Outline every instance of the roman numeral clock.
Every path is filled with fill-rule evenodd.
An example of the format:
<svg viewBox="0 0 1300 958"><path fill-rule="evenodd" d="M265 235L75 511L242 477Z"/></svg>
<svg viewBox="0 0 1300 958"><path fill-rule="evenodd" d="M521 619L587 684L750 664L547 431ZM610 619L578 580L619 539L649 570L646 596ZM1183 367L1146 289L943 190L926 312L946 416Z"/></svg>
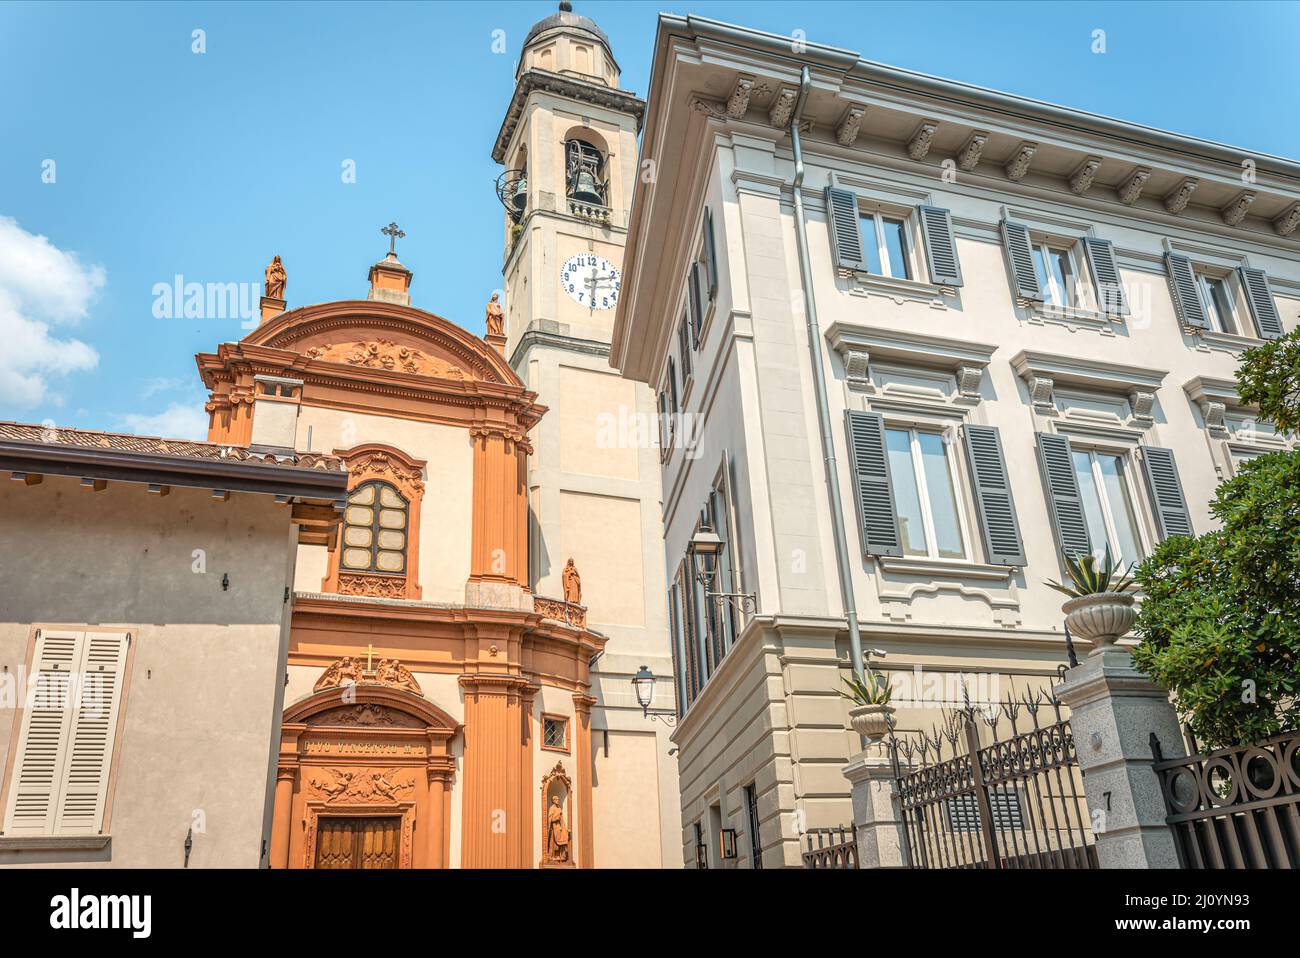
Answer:
<svg viewBox="0 0 1300 958"><path fill-rule="evenodd" d="M621 280L621 272L602 257L591 253L585 253L570 257L561 265L560 276L561 284L566 293L579 304L588 307L590 311L614 309L617 304Z"/></svg>

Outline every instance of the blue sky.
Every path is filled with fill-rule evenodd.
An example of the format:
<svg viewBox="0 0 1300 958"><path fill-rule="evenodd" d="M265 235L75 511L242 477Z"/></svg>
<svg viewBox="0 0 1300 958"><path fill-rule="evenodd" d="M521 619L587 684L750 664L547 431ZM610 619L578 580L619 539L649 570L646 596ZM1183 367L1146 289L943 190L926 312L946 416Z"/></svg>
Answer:
<svg viewBox="0 0 1300 958"><path fill-rule="evenodd" d="M378 229L394 218L407 233L398 254L414 272L413 302L482 334L483 302L500 283L501 223L490 150L508 101L520 44L530 25L556 8L552 2L442 4L0 4L0 419L201 436L203 394L192 355L243 335L239 319L156 318L153 288L179 274L199 283L257 282L272 253L286 262L289 306L365 296L367 268L388 248ZM1275 154L1300 158L1293 65L1300 6L1291 4L959 3L578 2L576 9L596 19L612 39L626 88L645 93L657 11L688 12L852 49L868 58ZM1093 30L1105 30L1106 53L1092 53ZM494 30L505 30L506 54L492 53ZM205 30L206 53L191 52L195 29ZM356 183L342 182L346 160L355 161Z"/></svg>

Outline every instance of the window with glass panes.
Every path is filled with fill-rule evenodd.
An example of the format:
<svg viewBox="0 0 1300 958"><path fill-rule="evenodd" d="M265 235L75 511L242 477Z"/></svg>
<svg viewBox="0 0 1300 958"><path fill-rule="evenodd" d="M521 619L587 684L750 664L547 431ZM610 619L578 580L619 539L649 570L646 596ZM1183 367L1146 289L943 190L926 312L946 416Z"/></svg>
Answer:
<svg viewBox="0 0 1300 958"><path fill-rule="evenodd" d="M1208 320L1215 331L1231 334L1240 333L1240 327L1236 321L1234 304L1235 298L1228 279L1223 276L1217 276L1197 271L1195 277L1199 294L1203 302Z"/></svg>
<svg viewBox="0 0 1300 958"><path fill-rule="evenodd" d="M886 428L886 445L896 514L904 553L911 556L960 559L967 557L962 516L958 499L952 450L955 444L947 442L941 433L911 428Z"/></svg>
<svg viewBox="0 0 1300 958"><path fill-rule="evenodd" d="M344 516L341 569L351 572L373 572L398 575L405 572L408 515L408 502L391 484L376 480L359 485L349 496Z"/></svg>
<svg viewBox="0 0 1300 958"><path fill-rule="evenodd" d="M1075 472L1089 534L1094 550L1101 553L1108 545L1113 559L1126 564L1141 560L1143 552L1126 457L1122 454L1076 448L1072 452Z"/></svg>
<svg viewBox="0 0 1300 958"><path fill-rule="evenodd" d="M1033 252L1035 269L1045 302L1059 306L1080 306L1077 274L1071 248L1042 242L1034 245Z"/></svg>
<svg viewBox="0 0 1300 958"><path fill-rule="evenodd" d="M864 253L870 274L900 279L911 279L910 256L907 222L904 217L894 216L882 212L860 213L859 222Z"/></svg>

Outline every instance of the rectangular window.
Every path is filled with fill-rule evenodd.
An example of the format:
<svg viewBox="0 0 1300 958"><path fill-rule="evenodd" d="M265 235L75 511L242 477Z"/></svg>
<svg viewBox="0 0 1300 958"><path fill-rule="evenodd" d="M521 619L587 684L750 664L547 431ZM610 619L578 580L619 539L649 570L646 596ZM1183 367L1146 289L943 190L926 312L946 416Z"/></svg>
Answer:
<svg viewBox="0 0 1300 958"><path fill-rule="evenodd" d="M751 783L744 788L744 797L746 806L750 844L750 855L751 869L762 870L761 845L759 827L759 820L755 784Z"/></svg>
<svg viewBox="0 0 1300 958"><path fill-rule="evenodd" d="M31 692L24 695L19 733L12 747L17 750L8 787L2 827L6 836L93 835L101 833L122 698L130 634L116 631L71 631L39 629L30 670Z"/></svg>
<svg viewBox="0 0 1300 958"><path fill-rule="evenodd" d="M902 218L874 212L860 215L859 222L868 271L873 274L900 279L912 279L907 221Z"/></svg>
<svg viewBox="0 0 1300 958"><path fill-rule="evenodd" d="M904 554L923 557L964 559L966 555L960 508L957 500L952 461L949 455L950 444L938 433L911 429L887 428L886 445L896 513Z"/></svg>
<svg viewBox="0 0 1300 958"><path fill-rule="evenodd" d="M544 749L568 752L569 748L568 739L568 722L566 718L559 716L543 714L542 719L542 736L541 745Z"/></svg>
<svg viewBox="0 0 1300 958"><path fill-rule="evenodd" d="M1080 306L1078 279L1071 251L1067 248L1050 245L1044 242L1036 244L1033 251L1035 268L1040 286L1046 303L1064 307Z"/></svg>
<svg viewBox="0 0 1300 958"><path fill-rule="evenodd" d="M1075 448L1072 453L1075 474L1079 489L1090 539L1096 552L1108 546L1113 559L1128 564L1141 560L1143 554L1124 455Z"/></svg>
<svg viewBox="0 0 1300 958"><path fill-rule="evenodd" d="M1233 292L1226 277L1212 276L1198 271L1195 276L1199 293L1212 329L1219 332L1230 334L1239 334L1240 327L1235 318L1234 299Z"/></svg>

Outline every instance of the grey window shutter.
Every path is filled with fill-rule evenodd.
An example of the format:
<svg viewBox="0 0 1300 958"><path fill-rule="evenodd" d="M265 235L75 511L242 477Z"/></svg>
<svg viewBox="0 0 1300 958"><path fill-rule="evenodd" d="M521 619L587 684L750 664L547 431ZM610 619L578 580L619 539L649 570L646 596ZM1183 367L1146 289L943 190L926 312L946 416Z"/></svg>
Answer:
<svg viewBox="0 0 1300 958"><path fill-rule="evenodd" d="M678 399L677 376L675 364L673 357L669 355L668 360L668 380L670 399L670 411L675 415L679 410Z"/></svg>
<svg viewBox="0 0 1300 958"><path fill-rule="evenodd" d="M1033 260L1032 244L1028 228L1025 225L1002 219L1000 226L1010 274L1013 281L1017 297L1041 302L1044 298Z"/></svg>
<svg viewBox="0 0 1300 958"><path fill-rule="evenodd" d="M1172 450L1164 448L1140 446L1143 468L1154 511L1161 540L1171 536L1194 535L1184 495Z"/></svg>
<svg viewBox="0 0 1300 958"><path fill-rule="evenodd" d="M1036 433L1039 462L1058 545L1062 551L1071 556L1090 553L1092 548L1073 464L1071 446L1067 437L1054 434Z"/></svg>
<svg viewBox="0 0 1300 958"><path fill-rule="evenodd" d="M716 297L718 282L717 260L713 221L711 210L706 207L704 211L703 232L703 245L708 275L708 297L711 301Z"/></svg>
<svg viewBox="0 0 1300 958"><path fill-rule="evenodd" d="M1129 311L1119 271L1114 257L1113 244L1107 240L1085 237L1082 241L1098 295L1101 311L1107 315L1114 316L1128 315Z"/></svg>
<svg viewBox="0 0 1300 958"><path fill-rule="evenodd" d="M703 305L701 300L699 276L700 264L696 262L691 265L688 275L688 292L692 346L698 350L700 343L700 334L702 330L703 316Z"/></svg>
<svg viewBox="0 0 1300 958"><path fill-rule="evenodd" d="M882 556L902 556L902 550L889 473L885 442L885 428L881 414L849 410L846 414L850 454L864 548L867 554Z"/></svg>
<svg viewBox="0 0 1300 958"><path fill-rule="evenodd" d="M856 195L850 190L829 186L826 190L827 213L834 263L837 268L849 270L866 270L866 265L863 250Z"/></svg>
<svg viewBox="0 0 1300 958"><path fill-rule="evenodd" d="M931 282L938 285L959 287L963 285L950 214L948 210L920 204L917 209L928 262Z"/></svg>
<svg viewBox="0 0 1300 958"><path fill-rule="evenodd" d="M1171 293L1179 320L1184 326L1205 329L1209 324L1205 308L1198 291L1195 276L1190 259L1184 255L1166 251L1165 257Z"/></svg>
<svg viewBox="0 0 1300 958"><path fill-rule="evenodd" d="M1284 333L1280 316L1276 306L1266 274L1262 270L1240 266L1239 274L1259 336L1266 339L1280 338Z"/></svg>
<svg viewBox="0 0 1300 958"><path fill-rule="evenodd" d="M689 317L684 314L681 319L678 329L678 341L683 380L688 379L692 372L691 347L691 336L689 328Z"/></svg>
<svg viewBox="0 0 1300 958"><path fill-rule="evenodd" d="M994 564L1021 567L1027 564L998 429L991 426L967 424L963 429L966 450L974 486L974 495L988 561Z"/></svg>

